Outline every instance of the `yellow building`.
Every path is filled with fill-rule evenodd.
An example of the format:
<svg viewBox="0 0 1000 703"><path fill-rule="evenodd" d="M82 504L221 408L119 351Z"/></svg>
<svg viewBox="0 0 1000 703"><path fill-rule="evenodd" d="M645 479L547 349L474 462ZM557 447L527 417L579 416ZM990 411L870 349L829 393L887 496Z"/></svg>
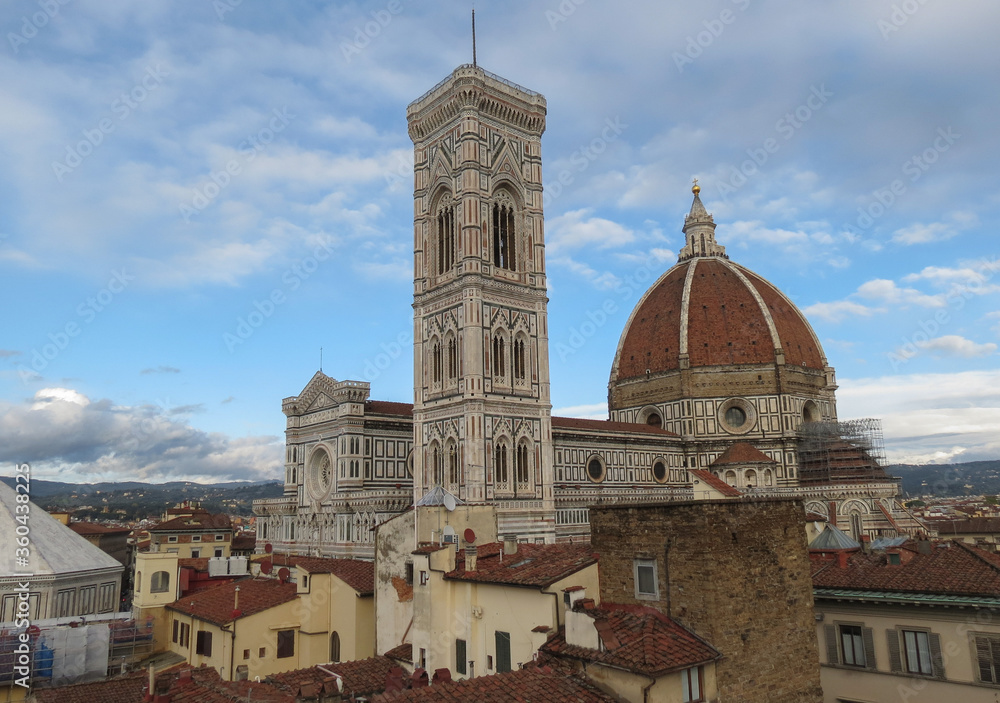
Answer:
<svg viewBox="0 0 1000 703"><path fill-rule="evenodd" d="M222 514L211 514L204 510L196 509L186 514L175 517L150 528L150 553L162 552L178 554L180 558L226 558L230 557L233 529L229 516Z"/></svg>
<svg viewBox="0 0 1000 703"><path fill-rule="evenodd" d="M883 701L993 703L1000 698L1000 624L995 617L1000 607L1000 559L992 554L960 542L910 542L898 547L867 553L860 550L812 553L817 635L823 655L822 682L825 703L879 703Z"/></svg>
<svg viewBox="0 0 1000 703"><path fill-rule="evenodd" d="M457 551L457 545L421 547L413 552L413 619L410 633L413 666L430 671L449 668L453 678L460 679L514 670L523 663L532 661L550 631L557 630L564 622L567 601L564 591L573 587L583 587L593 594L598 592L597 558L588 544L522 544L507 542L486 544Z"/></svg>

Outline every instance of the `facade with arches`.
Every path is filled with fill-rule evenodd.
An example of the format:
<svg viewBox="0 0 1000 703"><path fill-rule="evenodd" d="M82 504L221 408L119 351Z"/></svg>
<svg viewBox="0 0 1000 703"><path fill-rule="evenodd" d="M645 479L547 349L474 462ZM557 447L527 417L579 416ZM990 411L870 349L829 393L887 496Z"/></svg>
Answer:
<svg viewBox="0 0 1000 703"><path fill-rule="evenodd" d="M838 520L841 497L860 490L869 497L860 529L873 536L917 529L897 499L900 485L880 470L823 481L800 482L799 442L804 425L837 421L835 373L807 319L773 284L729 259L696 187L678 263L659 278L640 300L621 335L608 386L608 421L551 417L541 146L546 117L545 97L471 65L465 64L407 108L408 131L414 147L414 404L372 402L369 383L333 380L319 371L300 394L282 403L288 420L285 497L255 502L259 540L283 549L340 557L372 555L372 529L440 485L465 503L496 505L499 534L534 543L587 538L589 506L599 503L639 503L693 498L691 470L706 470L743 492L768 492L817 500ZM732 448L748 446L749 457Z"/></svg>

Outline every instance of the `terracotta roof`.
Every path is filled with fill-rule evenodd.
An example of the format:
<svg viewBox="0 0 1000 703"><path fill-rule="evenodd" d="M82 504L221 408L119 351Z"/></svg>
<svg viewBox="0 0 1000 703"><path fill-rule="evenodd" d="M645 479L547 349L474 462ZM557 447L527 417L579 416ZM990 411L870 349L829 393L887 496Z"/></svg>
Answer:
<svg viewBox="0 0 1000 703"><path fill-rule="evenodd" d="M551 654L591 662L596 662L650 676L657 676L674 670L695 666L718 659L722 656L716 649L662 613L650 607L603 604L600 608L586 612L593 617L603 646L600 650L567 644L563 627L540 648Z"/></svg>
<svg viewBox="0 0 1000 703"><path fill-rule="evenodd" d="M357 696L370 695L384 691L390 669L397 667L397 662L385 656L376 656L367 659L336 663L323 664L321 670L318 666L270 675L269 680L279 686L295 692L304 686L322 684L335 679L328 672L333 672L342 678L344 688L342 692L348 696L353 695Z"/></svg>
<svg viewBox="0 0 1000 703"><path fill-rule="evenodd" d="M123 527L116 528L88 522L70 522L68 526L73 531L82 536L98 534L118 534L130 532L129 528Z"/></svg>
<svg viewBox="0 0 1000 703"><path fill-rule="evenodd" d="M297 586L293 583L280 583L278 579L262 578L247 578L186 596L168 605L167 608L192 615L200 619L220 625L231 622L236 619L252 615L296 599ZM235 589L240 588L238 618L233 617L235 602Z"/></svg>
<svg viewBox="0 0 1000 703"><path fill-rule="evenodd" d="M619 700L602 692L582 676L573 674L562 668L544 667L528 667L510 672L433 685L427 687L380 694L373 697L373 703L390 703L410 701L449 703L514 703L610 703Z"/></svg>
<svg viewBox="0 0 1000 703"><path fill-rule="evenodd" d="M776 344L770 333L769 320L773 322L786 364L822 370L826 365L822 348L804 316L791 301L766 280L743 267L724 259L699 257L680 262L667 272L643 295L624 330L614 364L611 381L645 377L647 370L654 374L679 370L681 347L685 346L690 367L727 366L742 364L773 364L776 360ZM686 326L681 324L682 312L687 309ZM680 338L686 328L687 340Z"/></svg>
<svg viewBox="0 0 1000 703"><path fill-rule="evenodd" d="M744 442L736 442L726 449L726 451L711 464L713 466L731 464L762 463L775 464L775 460L771 458L748 443Z"/></svg>
<svg viewBox="0 0 1000 703"><path fill-rule="evenodd" d="M234 682L223 681L215 669L208 667L191 668L185 667L156 675L155 692L169 696L171 703L232 703L236 701L252 700L256 703L294 703L295 696L263 682L248 681ZM144 696L148 680L147 672L136 672L125 676L87 684L79 684L54 688L32 690L33 700L39 703L126 703L140 703L147 700Z"/></svg>
<svg viewBox="0 0 1000 703"><path fill-rule="evenodd" d="M233 529L229 515L221 514L210 515L206 512L193 515L174 518L149 528L149 532L186 531L223 530Z"/></svg>
<svg viewBox="0 0 1000 703"><path fill-rule="evenodd" d="M596 431L621 432L646 434L666 436L679 436L674 433L661 428L641 423L629 423L579 418L551 417L553 429L576 429Z"/></svg>
<svg viewBox="0 0 1000 703"><path fill-rule="evenodd" d="M742 492L725 482L710 471L698 469L688 470L693 475L719 492L728 497L737 497L742 495Z"/></svg>
<svg viewBox="0 0 1000 703"><path fill-rule="evenodd" d="M374 400L370 400L365 403L365 413L405 416L410 417L413 413L413 404L407 403Z"/></svg>
<svg viewBox="0 0 1000 703"><path fill-rule="evenodd" d="M394 647L384 654L386 656L397 661L401 661L409 663L413 663L413 645L408 642L405 642L397 647Z"/></svg>
<svg viewBox="0 0 1000 703"><path fill-rule="evenodd" d="M234 536L231 545L231 550L250 550L255 548L256 544L256 535L252 534L243 533Z"/></svg>
<svg viewBox="0 0 1000 703"><path fill-rule="evenodd" d="M294 560L295 565L311 574L328 573L336 576L362 595L370 595L374 593L374 562L351 559L315 558L313 557L299 557Z"/></svg>
<svg viewBox="0 0 1000 703"><path fill-rule="evenodd" d="M1000 533L1000 518L994 518L978 517L960 520L948 521L933 521L932 526L941 535L970 533L968 534L985 534Z"/></svg>
<svg viewBox="0 0 1000 703"><path fill-rule="evenodd" d="M412 663L412 643L405 643L386 651L385 656L392 659L409 663Z"/></svg>
<svg viewBox="0 0 1000 703"><path fill-rule="evenodd" d="M490 543L478 546L476 571L465 571L465 549L458 552L455 570L444 575L446 579L544 588L598 561L598 557L589 543L564 544L518 544L517 553L501 555L502 543Z"/></svg>
<svg viewBox="0 0 1000 703"><path fill-rule="evenodd" d="M814 553L810 554L814 587L891 592L989 596L1000 597L1000 556L957 541L932 543L929 554L922 554L908 547L915 544L911 540L902 550L906 552L898 565L889 564L887 554L878 552L867 554L860 552L849 554L845 568L840 568L838 562Z"/></svg>
<svg viewBox="0 0 1000 703"><path fill-rule="evenodd" d="M190 568L200 572L207 572L208 570L209 558L183 558L178 560L178 566L183 567Z"/></svg>

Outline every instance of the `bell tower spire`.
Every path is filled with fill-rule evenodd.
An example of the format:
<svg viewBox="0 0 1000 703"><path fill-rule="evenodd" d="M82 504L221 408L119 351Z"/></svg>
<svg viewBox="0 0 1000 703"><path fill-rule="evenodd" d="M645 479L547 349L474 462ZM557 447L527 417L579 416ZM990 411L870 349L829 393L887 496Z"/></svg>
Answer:
<svg viewBox="0 0 1000 703"><path fill-rule="evenodd" d="M693 182L692 191L694 198L689 214L685 216L685 222L682 230L685 235L685 245L678 254L678 261L684 261L691 258L700 257L717 257L728 258L725 251L725 247L716 243L714 234L716 226L713 217L705 208L700 198L700 188L697 177Z"/></svg>

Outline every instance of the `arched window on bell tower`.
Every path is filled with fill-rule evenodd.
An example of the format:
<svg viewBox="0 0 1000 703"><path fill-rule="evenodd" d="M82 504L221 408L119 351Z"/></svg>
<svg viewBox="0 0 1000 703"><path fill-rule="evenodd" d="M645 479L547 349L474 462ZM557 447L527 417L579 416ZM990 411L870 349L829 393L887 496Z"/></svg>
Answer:
<svg viewBox="0 0 1000 703"><path fill-rule="evenodd" d="M433 338L431 345L432 351L431 365L432 367L432 380L435 385L440 385L442 378L442 351L440 342L437 337Z"/></svg>
<svg viewBox="0 0 1000 703"><path fill-rule="evenodd" d="M505 193L499 193L493 204L492 211L492 239L493 261L494 266L511 271L517 271L516 258L517 240L515 208L513 200Z"/></svg>
<svg viewBox="0 0 1000 703"><path fill-rule="evenodd" d="M493 338L493 353L492 357L493 367L493 375L495 380L503 380L506 375L506 341L502 335L496 334Z"/></svg>
<svg viewBox="0 0 1000 703"><path fill-rule="evenodd" d="M449 336L447 343L447 376L450 381L456 381L458 374L458 351L457 342L454 336Z"/></svg>
<svg viewBox="0 0 1000 703"><path fill-rule="evenodd" d="M445 195L441 200L437 210L435 223L436 231L437 269L439 275L448 272L454 267L456 258L455 213L455 208L450 195Z"/></svg>
<svg viewBox="0 0 1000 703"><path fill-rule="evenodd" d="M519 335L515 340L513 344L512 357L512 365L513 363L512 375L515 382L524 382L526 378L526 344L523 335Z"/></svg>
<svg viewBox="0 0 1000 703"><path fill-rule="evenodd" d="M508 448L505 442L501 440L497 442L495 446L494 467L494 483L496 490L505 491L510 489L508 466Z"/></svg>
<svg viewBox="0 0 1000 703"><path fill-rule="evenodd" d="M524 489L529 487L530 481L530 458L528 443L523 439L517 448L515 463L515 479L518 489Z"/></svg>

